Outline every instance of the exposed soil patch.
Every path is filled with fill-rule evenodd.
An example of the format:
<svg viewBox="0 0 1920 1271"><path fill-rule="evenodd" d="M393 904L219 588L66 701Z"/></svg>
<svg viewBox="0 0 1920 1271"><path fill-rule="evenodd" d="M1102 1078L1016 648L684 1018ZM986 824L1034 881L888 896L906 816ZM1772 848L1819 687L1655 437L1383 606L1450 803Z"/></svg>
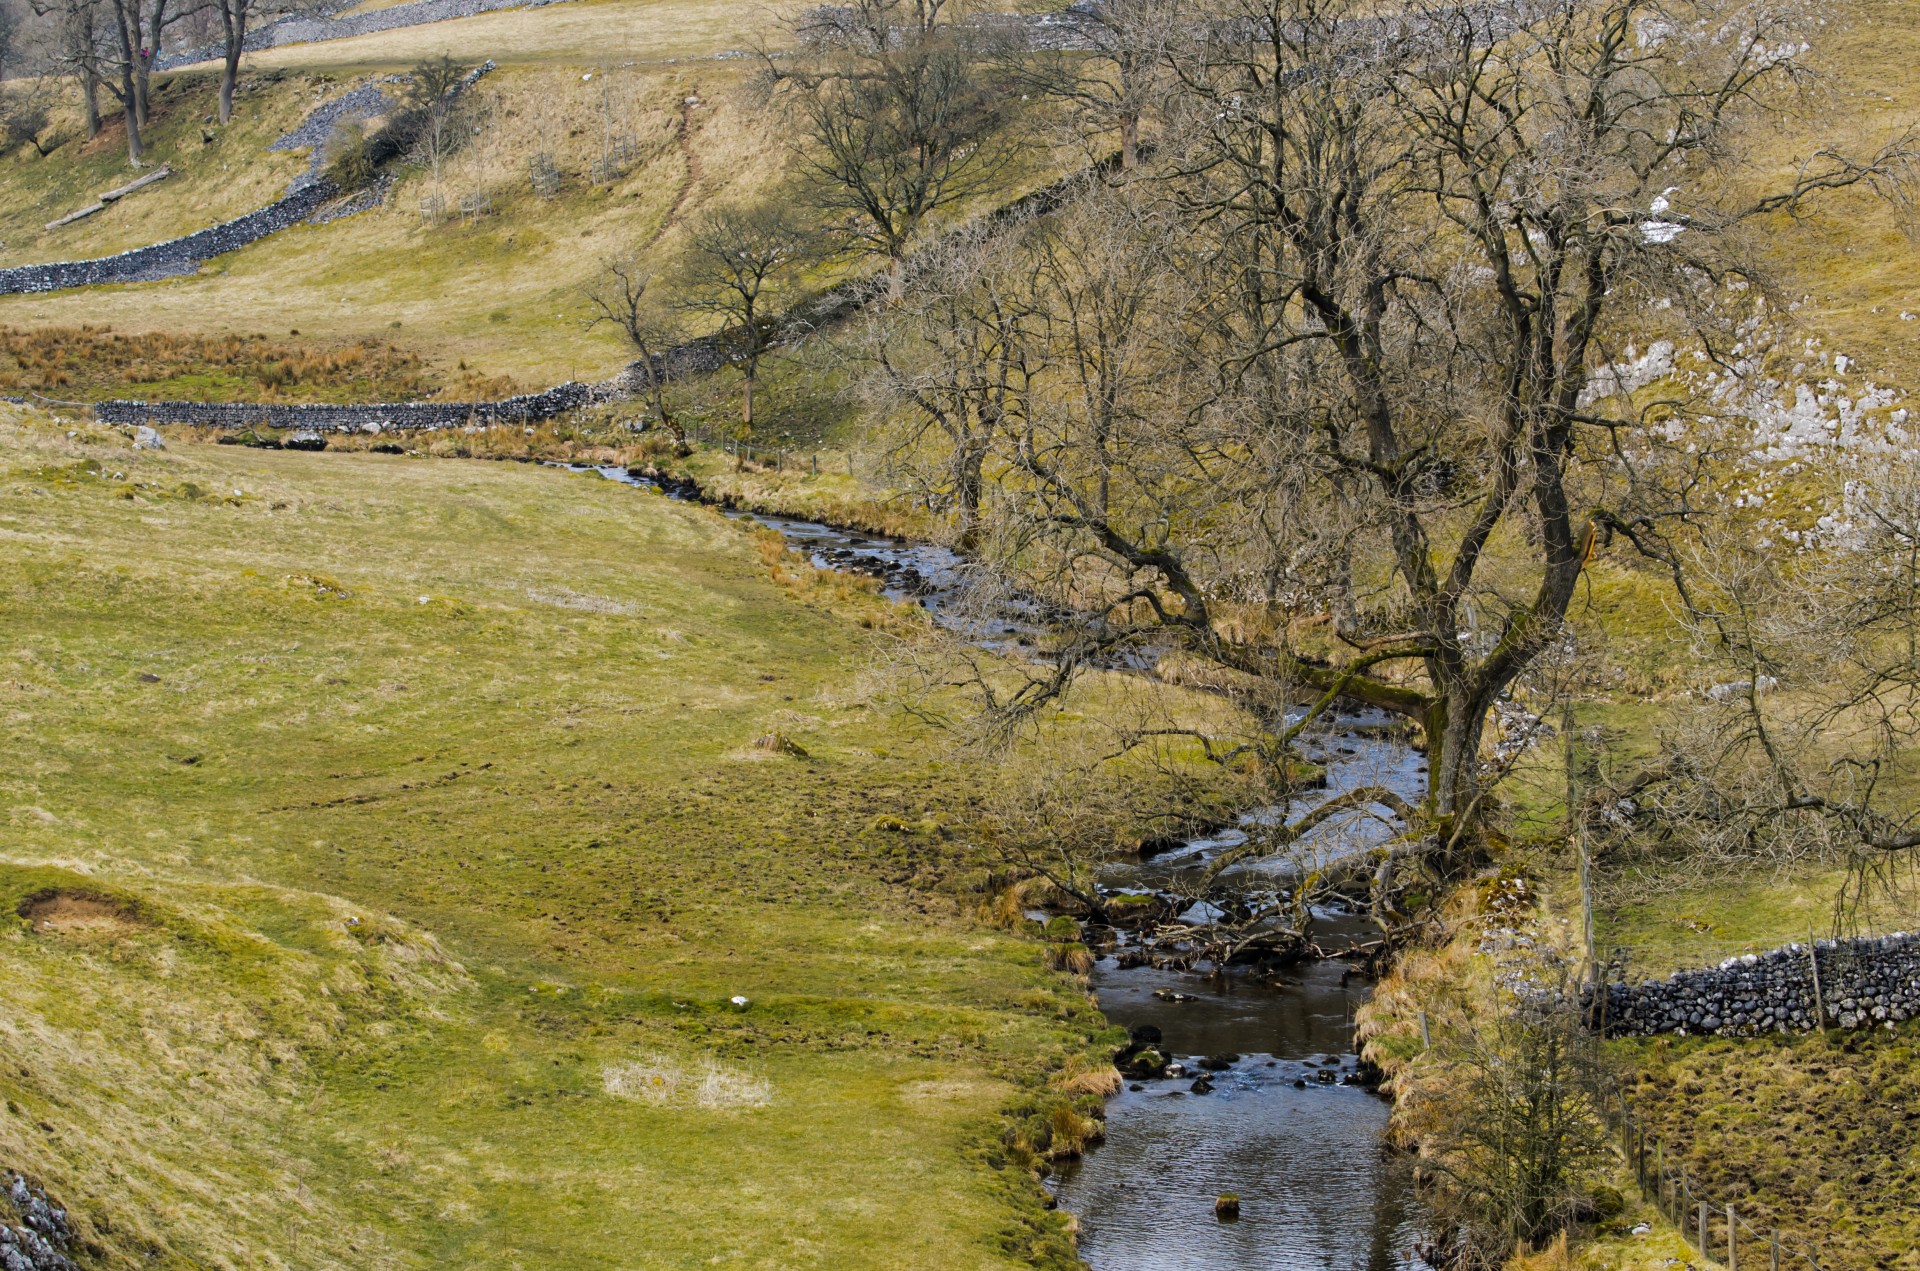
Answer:
<svg viewBox="0 0 1920 1271"><path fill-rule="evenodd" d="M76 891L53 891L41 893L23 902L18 911L37 934L54 934L76 939L107 939L131 934L149 927L147 923L123 903L101 896Z"/></svg>

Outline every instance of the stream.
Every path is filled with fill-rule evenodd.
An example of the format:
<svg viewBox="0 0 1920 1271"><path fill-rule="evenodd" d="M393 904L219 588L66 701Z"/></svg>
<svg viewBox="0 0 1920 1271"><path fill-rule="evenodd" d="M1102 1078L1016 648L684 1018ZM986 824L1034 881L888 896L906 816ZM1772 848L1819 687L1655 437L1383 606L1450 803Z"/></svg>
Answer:
<svg viewBox="0 0 1920 1271"><path fill-rule="evenodd" d="M1293 964L1275 981L1235 968L1216 976L1121 963L1130 938L1123 936L1093 967L1091 985L1108 1019L1131 1030L1155 1029L1176 1062L1162 1078L1132 1081L1107 1104L1107 1141L1047 1181L1060 1206L1080 1220L1079 1253L1098 1271L1381 1271L1426 1266L1414 1250L1423 1232L1407 1164L1384 1144L1389 1104L1362 1086L1352 1045L1352 1020L1371 988L1352 965L1336 958ZM1383 785L1413 800L1423 792L1426 761L1382 713L1354 708L1326 718L1303 741L1307 753L1326 770L1326 784L1284 808L1253 809L1232 825L1144 859L1114 861L1102 873L1103 890L1179 894L1216 853L1245 841L1248 826L1307 811L1317 802L1362 785ZM724 510L776 530L817 567L860 572L878 579L885 596L922 603L937 624L984 645L1027 645L1040 629L1038 617L1017 608L988 623L959 599L968 562L943 547L894 540L799 519ZM1331 820L1306 837L1305 847L1324 859L1380 840L1393 832L1383 816L1358 815ZM1329 951L1362 944L1376 933L1364 917L1316 910L1312 938ZM555 465L682 497L628 468ZM1278 880L1287 866L1249 861L1225 872ZM1213 1200L1226 1192L1242 1198L1238 1220L1216 1218Z"/></svg>

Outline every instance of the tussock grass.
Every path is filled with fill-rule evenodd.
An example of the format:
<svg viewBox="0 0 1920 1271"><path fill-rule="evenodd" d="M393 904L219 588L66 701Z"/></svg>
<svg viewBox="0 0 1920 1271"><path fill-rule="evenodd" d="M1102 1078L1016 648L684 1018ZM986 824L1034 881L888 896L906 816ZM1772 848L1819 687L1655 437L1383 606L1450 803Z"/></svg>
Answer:
<svg viewBox="0 0 1920 1271"><path fill-rule="evenodd" d="M419 355L371 337L345 345L317 346L255 334L218 336L148 332L129 334L88 325L75 328L22 329L0 326L0 390L79 400L132 397L154 400L259 401L405 401L440 395L462 400L504 397L518 390L511 378L484 376L461 363L459 377L448 384L429 372Z"/></svg>
<svg viewBox="0 0 1920 1271"><path fill-rule="evenodd" d="M1920 1217L1912 1201L1920 1192L1920 1064L1915 1064L1916 1029L1910 1025L1894 1031L1728 1041L1697 1039L1618 1043L1617 1048L1640 1071L1631 1096L1648 1121L1650 1135L1663 1141L1670 1166L1683 1169L1716 1203L1736 1203L1747 1220L1761 1230L1779 1227L1792 1241L1821 1248L1824 1261L1837 1266L1920 1268Z"/></svg>

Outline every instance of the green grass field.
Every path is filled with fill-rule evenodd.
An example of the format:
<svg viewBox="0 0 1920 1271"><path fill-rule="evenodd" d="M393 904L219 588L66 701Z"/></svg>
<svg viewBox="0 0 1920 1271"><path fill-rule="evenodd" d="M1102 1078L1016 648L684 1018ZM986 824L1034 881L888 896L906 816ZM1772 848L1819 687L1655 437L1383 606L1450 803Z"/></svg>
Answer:
<svg viewBox="0 0 1920 1271"><path fill-rule="evenodd" d="M101 1266L987 1267L1062 1256L1061 1226L998 1145L1007 1118L1105 1027L1080 988L1042 968L1037 943L980 925L964 880L982 864L964 829L991 772L947 755L917 724L871 705L859 684L873 635L852 617L884 603L856 589L771 581L757 540L712 512L599 480L516 464L191 446L136 453L119 434L66 431L16 413L0 422L4 848L0 850L0 1163L34 1173L71 1206ZM805 748L804 759L751 747L774 730Z"/></svg>

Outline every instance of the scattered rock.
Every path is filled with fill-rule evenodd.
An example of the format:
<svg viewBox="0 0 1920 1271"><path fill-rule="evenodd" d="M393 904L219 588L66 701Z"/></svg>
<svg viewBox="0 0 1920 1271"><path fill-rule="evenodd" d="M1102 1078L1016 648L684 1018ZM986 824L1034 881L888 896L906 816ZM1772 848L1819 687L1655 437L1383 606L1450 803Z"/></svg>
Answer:
<svg viewBox="0 0 1920 1271"><path fill-rule="evenodd" d="M1236 1194L1228 1193L1216 1197L1214 1204L1214 1212L1217 1218L1224 1220L1235 1220L1240 1216L1241 1208L1240 1197Z"/></svg>
<svg viewBox="0 0 1920 1271"><path fill-rule="evenodd" d="M134 448L141 449L163 450L167 448L164 440L159 432L151 426L141 425L136 430L133 441Z"/></svg>

